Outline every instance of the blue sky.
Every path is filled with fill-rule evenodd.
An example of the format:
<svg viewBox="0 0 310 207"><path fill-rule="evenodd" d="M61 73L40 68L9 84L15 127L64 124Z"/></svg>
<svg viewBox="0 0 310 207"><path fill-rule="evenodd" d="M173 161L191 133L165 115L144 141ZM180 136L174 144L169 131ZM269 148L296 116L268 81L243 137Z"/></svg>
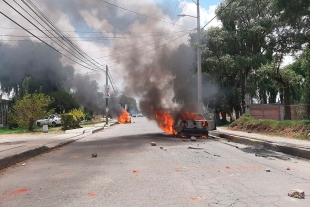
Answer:
<svg viewBox="0 0 310 207"><path fill-rule="evenodd" d="M206 9L210 8L208 7L210 6L219 4L219 3L223 1L221 0L200 0L200 3L201 7L205 8Z"/></svg>

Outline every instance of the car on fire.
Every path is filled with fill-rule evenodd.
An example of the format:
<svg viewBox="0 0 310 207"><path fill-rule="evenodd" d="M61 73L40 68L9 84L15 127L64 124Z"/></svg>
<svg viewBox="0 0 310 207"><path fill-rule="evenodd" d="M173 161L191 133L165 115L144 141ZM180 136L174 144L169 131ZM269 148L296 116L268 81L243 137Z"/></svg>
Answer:
<svg viewBox="0 0 310 207"><path fill-rule="evenodd" d="M195 136L196 137L208 137L208 122L204 117L204 116L198 113L191 113L189 114L183 113L176 116L174 128L175 128L175 134L176 136L185 137Z"/></svg>

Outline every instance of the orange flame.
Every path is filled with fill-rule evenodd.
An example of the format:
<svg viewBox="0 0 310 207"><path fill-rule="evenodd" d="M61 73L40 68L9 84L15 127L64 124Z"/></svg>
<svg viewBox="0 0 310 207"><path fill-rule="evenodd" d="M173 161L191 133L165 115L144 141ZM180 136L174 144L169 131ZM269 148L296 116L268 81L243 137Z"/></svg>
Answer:
<svg viewBox="0 0 310 207"><path fill-rule="evenodd" d="M201 116L203 115L193 113L191 112L183 112L185 113L181 113L180 115L182 119L187 120L203 120L205 119Z"/></svg>
<svg viewBox="0 0 310 207"><path fill-rule="evenodd" d="M123 109L121 114L118 118L118 121L120 124L131 123L131 119L129 113L124 109Z"/></svg>
<svg viewBox="0 0 310 207"><path fill-rule="evenodd" d="M154 113L156 118L156 120L161 129L168 134L175 134L176 132L176 130L174 128L174 120L172 116L167 112L161 109L154 109Z"/></svg>

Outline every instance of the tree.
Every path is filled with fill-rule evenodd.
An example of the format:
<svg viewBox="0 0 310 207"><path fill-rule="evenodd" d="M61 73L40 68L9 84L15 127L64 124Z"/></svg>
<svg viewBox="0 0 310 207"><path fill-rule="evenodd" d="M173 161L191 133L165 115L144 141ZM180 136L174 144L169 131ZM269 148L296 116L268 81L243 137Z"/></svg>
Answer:
<svg viewBox="0 0 310 207"><path fill-rule="evenodd" d="M48 96L40 92L40 93L34 92L36 93L31 94L27 94L21 99L16 101L16 102L12 108L10 113L12 117L11 118L21 127L27 127L29 131L33 131L34 122L38 119L44 117L45 115L53 113L53 110L48 111L48 106L52 101L52 99Z"/></svg>
<svg viewBox="0 0 310 207"><path fill-rule="evenodd" d="M125 108L125 105L127 105L127 111L129 111L131 113L137 113L138 110L136 100L134 98L123 95L121 95L119 99L119 103L121 106Z"/></svg>
<svg viewBox="0 0 310 207"><path fill-rule="evenodd" d="M67 113L71 110L80 107L76 100L75 101L74 94L64 90L59 90L61 91L57 91L50 94L51 98L54 100L49 106L50 109L54 109L56 113L60 113L59 114L63 113Z"/></svg>
<svg viewBox="0 0 310 207"><path fill-rule="evenodd" d="M263 65L258 71L259 74L266 75L272 78L280 84L284 90L284 98L285 112L284 119L289 120L291 119L290 107L289 106L291 103L292 92L296 86L300 85L302 78L300 75L296 74L294 70L292 70L290 66L284 67L283 69L277 70L276 68L278 67L275 62L271 62L273 63Z"/></svg>

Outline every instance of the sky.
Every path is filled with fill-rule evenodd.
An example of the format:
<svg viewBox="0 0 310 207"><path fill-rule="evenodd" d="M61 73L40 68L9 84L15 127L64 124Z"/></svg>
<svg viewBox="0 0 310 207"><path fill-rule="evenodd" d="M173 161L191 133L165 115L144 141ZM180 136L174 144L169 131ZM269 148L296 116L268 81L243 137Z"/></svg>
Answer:
<svg viewBox="0 0 310 207"><path fill-rule="evenodd" d="M158 38L152 37L147 37L149 32L163 33L168 32L163 43L172 48L176 48L181 44L188 44L188 36L173 38L187 30L196 28L197 22L196 18L186 17L178 17L177 14L197 15L197 5L190 0L137 0L133 1L123 0L114 1L110 0L103 1L99 0L76 0L73 5L72 0L31 0L55 25L63 31L84 51L101 64L100 66L109 65L111 73L114 78L118 88L122 89L125 76L122 75L128 70L123 64L118 62L121 56L124 60L127 51L124 51L124 56L118 55L120 49L133 43L140 47L151 48L150 44L158 44ZM35 40L34 38L22 37L31 35L21 29L5 17L0 14L0 39L7 44L16 44L17 40L23 40L28 39ZM31 31L33 34L44 38L44 35L2 1L0 1L0 11ZM222 1L216 0L200 0L200 5L201 27L214 17L216 6ZM93 72L63 57L61 62L65 65L72 65L76 70L76 74L93 74L93 78L102 86L104 81L102 73ZM55 44L47 39L43 39L53 45L65 55L72 57L72 56ZM26 16L31 19L17 4L12 1L8 1L9 3ZM142 16L108 4L112 3L126 9L142 14ZM151 59L157 54L152 53L143 55L147 61ZM109 38L101 41L90 39L99 36ZM220 23L215 19L209 26L220 26ZM151 17L162 21L158 21L143 17L143 15ZM141 34L145 37L133 39L132 36L139 36ZM29 9L19 1L17 1L22 6L31 13ZM170 24L166 22L172 22L177 24ZM97 32L95 34L86 32Z"/></svg>

